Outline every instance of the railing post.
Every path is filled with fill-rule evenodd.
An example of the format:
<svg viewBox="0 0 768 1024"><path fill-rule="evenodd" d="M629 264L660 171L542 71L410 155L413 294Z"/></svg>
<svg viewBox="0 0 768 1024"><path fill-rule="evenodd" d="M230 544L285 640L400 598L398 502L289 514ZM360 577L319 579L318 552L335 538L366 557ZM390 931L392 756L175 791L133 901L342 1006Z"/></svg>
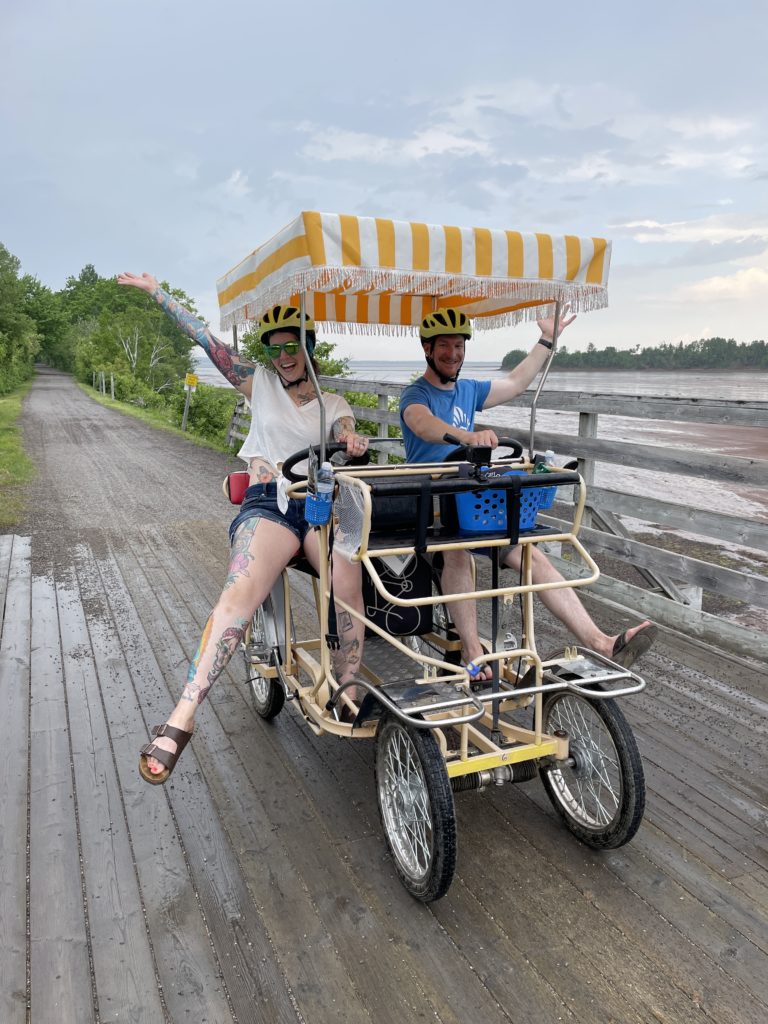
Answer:
<svg viewBox="0 0 768 1024"><path fill-rule="evenodd" d="M389 407L388 398L388 394L379 392L377 398L377 407L378 411L386 413ZM378 426L378 430L377 434L378 438L388 438L388 423L379 421ZM388 462L388 456L386 452L382 450L377 453L377 463L382 466Z"/></svg>
<svg viewBox="0 0 768 1024"><path fill-rule="evenodd" d="M590 438L596 438L598 427L598 414L579 411L579 437ZM595 481L595 463L593 459L578 457L578 470L585 482L587 489L587 496ZM582 524L587 527L592 526L592 513L588 504L584 510ZM574 501L578 500L575 495Z"/></svg>

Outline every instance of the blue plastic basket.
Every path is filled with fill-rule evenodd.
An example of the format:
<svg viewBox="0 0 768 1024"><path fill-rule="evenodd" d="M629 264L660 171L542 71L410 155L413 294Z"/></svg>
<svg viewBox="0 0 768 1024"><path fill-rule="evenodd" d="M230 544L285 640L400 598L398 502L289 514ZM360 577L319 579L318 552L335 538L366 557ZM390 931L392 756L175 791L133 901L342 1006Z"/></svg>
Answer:
<svg viewBox="0 0 768 1024"><path fill-rule="evenodd" d="M463 493L455 495L459 524L460 533L503 532L507 527L507 494L505 490L485 489ZM557 487L522 487L520 493L520 513L519 528L520 532L532 529L535 525L537 514L540 509L548 509L554 504ZM524 470L510 470L507 475L528 475Z"/></svg>

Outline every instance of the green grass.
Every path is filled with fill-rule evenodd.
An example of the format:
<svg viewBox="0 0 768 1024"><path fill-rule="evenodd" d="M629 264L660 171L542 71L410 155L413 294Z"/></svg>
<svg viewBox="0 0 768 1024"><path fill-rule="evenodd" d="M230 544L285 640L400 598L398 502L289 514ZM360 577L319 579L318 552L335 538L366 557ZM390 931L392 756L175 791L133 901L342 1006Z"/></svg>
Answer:
<svg viewBox="0 0 768 1024"><path fill-rule="evenodd" d="M8 532L19 524L23 517L25 506L25 492L24 485L34 476L35 468L23 449L20 427L18 423L21 412L22 399L31 386L31 380L12 393L0 397L0 531Z"/></svg>
<svg viewBox="0 0 768 1024"><path fill-rule="evenodd" d="M220 443L203 438L188 431L184 433L174 422L175 418L172 411L165 409L149 409L112 399L84 384L76 381L79 388L93 400L106 407L115 409L155 427L169 432L186 439L196 445L231 454L235 450L224 443Z"/></svg>

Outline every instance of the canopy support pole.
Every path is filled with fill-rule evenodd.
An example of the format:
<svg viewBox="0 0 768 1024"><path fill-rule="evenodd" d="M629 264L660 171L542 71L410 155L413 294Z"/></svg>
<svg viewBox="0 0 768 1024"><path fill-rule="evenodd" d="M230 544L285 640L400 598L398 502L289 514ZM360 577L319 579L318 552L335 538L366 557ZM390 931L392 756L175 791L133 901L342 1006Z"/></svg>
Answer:
<svg viewBox="0 0 768 1024"><path fill-rule="evenodd" d="M555 310L552 347L546 362L541 373L531 406L529 442L529 461L533 461L535 453L535 429L537 402L546 380L551 364L556 353L557 343L559 334L562 305L561 299L555 302Z"/></svg>
<svg viewBox="0 0 768 1024"><path fill-rule="evenodd" d="M326 412L319 383L306 346L306 327L305 323L306 311L306 292L301 292L299 296L300 322L300 345L304 355L306 372L315 390L320 409L320 452L319 463L321 464L326 461Z"/></svg>

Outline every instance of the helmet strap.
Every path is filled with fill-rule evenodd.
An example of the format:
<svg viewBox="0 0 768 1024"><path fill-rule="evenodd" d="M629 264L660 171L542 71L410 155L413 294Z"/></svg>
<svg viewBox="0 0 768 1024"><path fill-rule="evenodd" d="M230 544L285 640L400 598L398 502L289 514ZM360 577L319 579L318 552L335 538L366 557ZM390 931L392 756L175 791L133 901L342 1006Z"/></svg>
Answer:
<svg viewBox="0 0 768 1024"><path fill-rule="evenodd" d="M445 376L437 367L434 361L432 354L434 347L434 341L430 346L430 354L425 356L427 364L440 380L441 384L455 383L458 379L463 365L463 361L453 376Z"/></svg>
<svg viewBox="0 0 768 1024"><path fill-rule="evenodd" d="M305 367L304 373L301 377L294 381L287 382L277 370L277 374L284 390L288 390L293 387L297 387L303 383L308 381L308 372Z"/></svg>

